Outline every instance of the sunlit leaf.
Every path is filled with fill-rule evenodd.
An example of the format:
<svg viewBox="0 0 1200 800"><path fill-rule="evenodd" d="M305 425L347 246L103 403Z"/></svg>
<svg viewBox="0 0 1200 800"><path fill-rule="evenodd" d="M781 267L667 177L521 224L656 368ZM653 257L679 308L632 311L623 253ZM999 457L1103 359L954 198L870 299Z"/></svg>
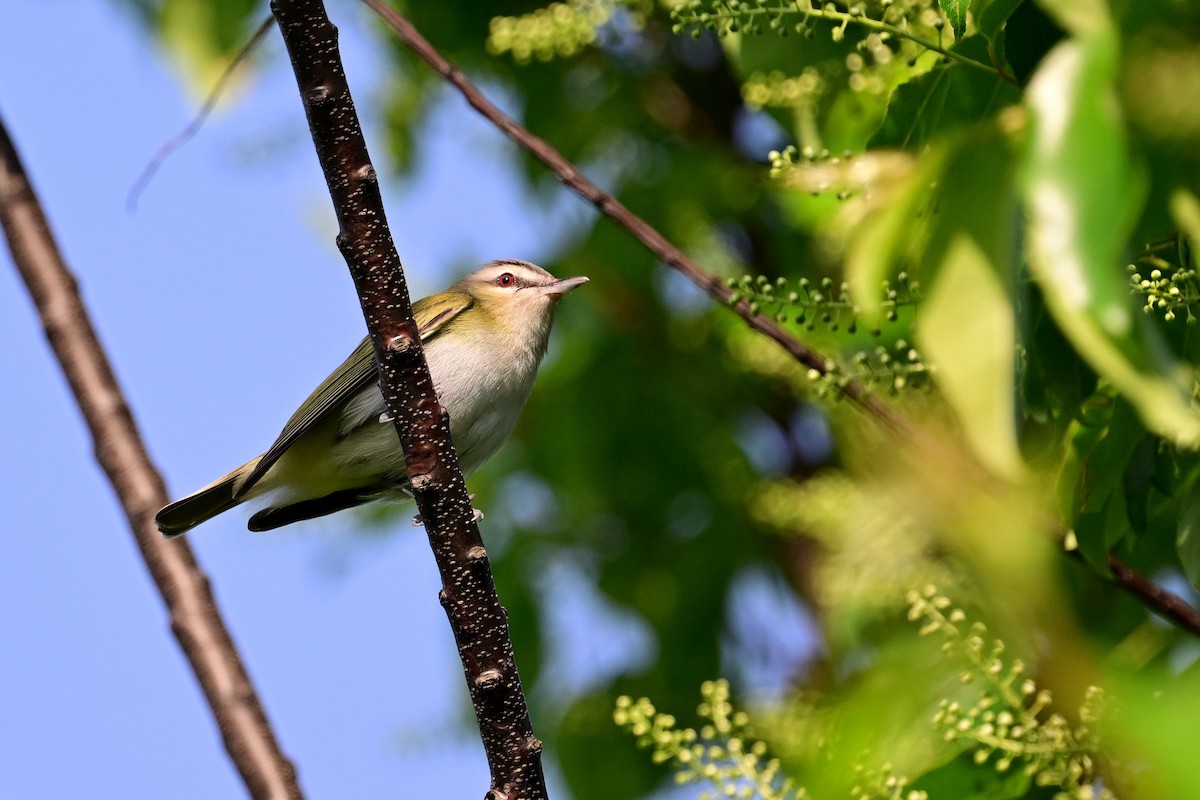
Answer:
<svg viewBox="0 0 1200 800"><path fill-rule="evenodd" d="M1200 418L1190 400L1191 384L1184 380L1152 328L1133 307L1121 258L1124 244L1144 195L1143 180L1130 160L1112 86L1117 67L1116 41L1112 31L1102 31L1084 40L1065 41L1049 55L1030 84L1029 101L1033 112L1031 144L1025 167L1024 189L1030 212L1030 262L1054 319L1086 360L1130 400L1151 429L1178 442L1200 443Z"/></svg>
<svg viewBox="0 0 1200 800"><path fill-rule="evenodd" d="M970 4L970 0L938 0L938 4L949 22L957 40L961 40L965 33L967 14Z"/></svg>
<svg viewBox="0 0 1200 800"><path fill-rule="evenodd" d="M957 414L969 442L980 459L997 474L1010 479L1020 478L1023 468L1016 437L1014 320L1010 299L987 255L969 235L960 231L945 250L943 265L921 308L920 342L931 363L937 368L937 383Z"/></svg>
<svg viewBox="0 0 1200 800"><path fill-rule="evenodd" d="M931 190L928 244L912 269L926 296L918 310L916 337L935 371L936 380L963 427L968 442L982 462L999 475L1014 480L1024 474L1016 437L1016 324L1012 293L1017 273L1016 245L1019 220L1013 187L1013 160L1006 136L998 125L983 125L953 140L937 183Z"/></svg>
<svg viewBox="0 0 1200 800"><path fill-rule="evenodd" d="M1100 723L1103 739L1116 745L1129 764L1137 764L1137 768L1122 772L1122 796L1154 799L1200 797L1200 771L1194 768L1194 746L1196 720L1200 718L1200 672L1193 667L1178 675L1144 674L1133 676L1117 676L1112 692L1119 704L1119 711L1102 716Z"/></svg>
<svg viewBox="0 0 1200 800"><path fill-rule="evenodd" d="M846 255L845 270L855 301L860 307L863 318L873 324L879 318L881 307L880 284L892 275L915 249L916 242L924 237L923 228L927 221L921 218L922 211L929 207L931 190L946 161L947 148L939 148L924 156L917 167L905 177L882 189L870 201L870 209L850 240Z"/></svg>
<svg viewBox="0 0 1200 800"><path fill-rule="evenodd" d="M1189 190L1181 188L1173 192L1169 200L1170 211L1173 218L1188 238L1195 244L1200 244L1200 200Z"/></svg>
<svg viewBox="0 0 1200 800"><path fill-rule="evenodd" d="M1037 4L1064 29L1075 34L1089 34L1096 33L1106 28L1111 22L1107 3L1103 0L1037 0Z"/></svg>
<svg viewBox="0 0 1200 800"><path fill-rule="evenodd" d="M871 147L899 147L907 149L918 149L935 137L978 122L989 115L1020 100L1020 93L1016 86L993 74L960 65L941 65L913 78L897 88L890 96L887 115L871 140ZM980 36L971 36L955 46L953 50L985 64L991 60L986 41Z"/></svg>

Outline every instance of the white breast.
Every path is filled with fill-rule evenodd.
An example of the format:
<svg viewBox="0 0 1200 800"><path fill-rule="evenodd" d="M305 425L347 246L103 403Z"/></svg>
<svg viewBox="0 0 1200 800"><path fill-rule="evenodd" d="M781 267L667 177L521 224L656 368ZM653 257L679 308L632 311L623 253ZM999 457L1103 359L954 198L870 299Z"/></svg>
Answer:
<svg viewBox="0 0 1200 800"><path fill-rule="evenodd" d="M516 352L484 342L445 337L438 337L429 343L426 353L435 387L450 416L452 437L464 472L471 472L495 454L511 433L531 390L541 353L521 349Z"/></svg>
<svg viewBox="0 0 1200 800"><path fill-rule="evenodd" d="M511 433L532 387L541 352L522 348L516 353L492 345L475 337L436 337L426 345L426 356L438 395L450 415L452 436L463 472L470 473L494 455ZM348 405L340 426L344 439L334 454L340 472L364 476L403 471L403 459L391 424L378 422L385 409L379 386L373 385Z"/></svg>

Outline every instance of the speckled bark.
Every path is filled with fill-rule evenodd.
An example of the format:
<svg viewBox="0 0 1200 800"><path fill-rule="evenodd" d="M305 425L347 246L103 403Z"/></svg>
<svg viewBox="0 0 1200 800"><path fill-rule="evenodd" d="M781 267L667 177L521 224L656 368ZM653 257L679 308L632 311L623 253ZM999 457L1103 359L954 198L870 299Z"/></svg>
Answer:
<svg viewBox="0 0 1200 800"><path fill-rule="evenodd" d="M319 0L274 0L271 6L287 46L319 158L331 195L339 224L338 245L350 269L375 348L384 398L405 453L408 473L442 579L441 600L454 632L491 772L492 784L487 796L493 800L534 800L547 797L541 764L541 743L534 737L513 654L505 612L496 593L489 564L449 434L448 418L434 391L415 323L402 267L386 222L378 185L345 78L337 46L337 34Z"/></svg>
<svg viewBox="0 0 1200 800"><path fill-rule="evenodd" d="M47 338L61 366L93 438L95 455L118 497L149 572L169 612L171 628L200 685L219 728L226 749L252 798L278 800L302 798L294 767L282 753L264 711L214 599L209 581L184 539L165 541L154 523L155 512L169 501L163 480L150 460L123 394L98 339L71 272L65 264L37 198L5 128L0 121L0 220L17 268L38 311Z"/></svg>

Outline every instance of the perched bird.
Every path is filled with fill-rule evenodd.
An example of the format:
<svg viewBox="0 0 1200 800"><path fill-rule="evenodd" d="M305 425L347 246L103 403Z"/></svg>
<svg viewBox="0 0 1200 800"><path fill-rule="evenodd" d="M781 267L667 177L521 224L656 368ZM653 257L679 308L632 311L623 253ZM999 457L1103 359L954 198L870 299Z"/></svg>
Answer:
<svg viewBox="0 0 1200 800"><path fill-rule="evenodd" d="M268 505L249 518L249 530L264 531L380 499L404 497L406 474L403 454L381 396L371 341L365 339L295 412L271 447L264 453L197 492L162 508L155 517L159 530L170 539L247 500L266 497ZM438 294L417 301L413 308L434 385L450 417L452 437L463 473L469 473L495 454L514 428L545 352L559 298L589 280L584 276L559 279L532 263L517 260L492 261Z"/></svg>

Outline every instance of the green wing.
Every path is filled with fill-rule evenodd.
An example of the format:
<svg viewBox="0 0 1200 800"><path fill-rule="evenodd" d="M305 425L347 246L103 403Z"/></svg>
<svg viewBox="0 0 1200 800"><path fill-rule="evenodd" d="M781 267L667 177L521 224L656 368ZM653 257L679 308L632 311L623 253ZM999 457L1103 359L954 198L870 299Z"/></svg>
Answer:
<svg viewBox="0 0 1200 800"><path fill-rule="evenodd" d="M242 497L297 440L377 379L377 373L372 344L369 338L365 338L352 353L304 402L288 421L279 436L237 488L235 497ZM420 300L414 304L413 309L422 341L429 341L473 303L470 294L450 291Z"/></svg>

